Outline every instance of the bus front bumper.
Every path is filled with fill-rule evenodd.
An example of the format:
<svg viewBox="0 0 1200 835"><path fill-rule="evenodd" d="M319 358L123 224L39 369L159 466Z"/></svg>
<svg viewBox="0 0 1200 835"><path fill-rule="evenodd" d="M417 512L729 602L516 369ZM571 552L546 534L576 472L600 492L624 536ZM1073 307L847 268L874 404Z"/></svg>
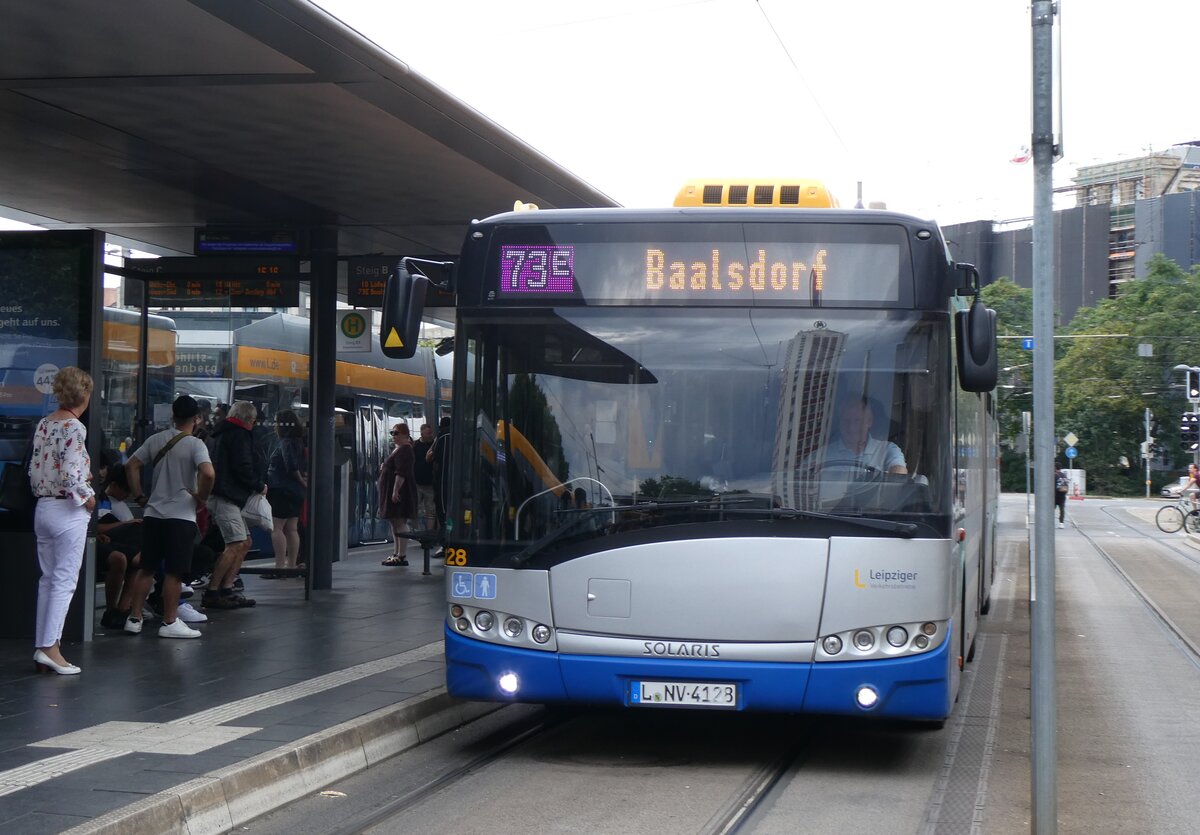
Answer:
<svg viewBox="0 0 1200 835"><path fill-rule="evenodd" d="M670 681L738 684L737 710L854 715L938 721L946 718L952 708L950 639L933 651L921 655L867 662L781 663L659 659L563 654L508 647L464 637L447 628L445 642L447 687L451 695L467 700L543 703L574 703L630 706L631 683L637 681ZM857 696L864 687L874 692L876 702L869 708L860 707Z"/></svg>

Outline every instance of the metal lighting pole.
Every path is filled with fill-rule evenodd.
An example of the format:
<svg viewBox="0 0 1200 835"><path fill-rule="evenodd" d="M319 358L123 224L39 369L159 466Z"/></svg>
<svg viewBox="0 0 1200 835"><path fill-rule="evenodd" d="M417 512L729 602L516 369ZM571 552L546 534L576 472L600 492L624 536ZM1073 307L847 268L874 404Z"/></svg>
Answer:
<svg viewBox="0 0 1200 835"><path fill-rule="evenodd" d="M1151 410L1147 407L1144 412L1145 448L1143 454L1145 473L1145 480L1146 498L1150 499L1151 475L1151 449L1153 442L1151 432L1152 415Z"/></svg>
<svg viewBox="0 0 1200 835"><path fill-rule="evenodd" d="M1054 304L1052 166L1057 150L1053 133L1053 28L1057 5L1049 0L1034 0L1032 11L1034 218L1032 242L1034 367L1035 536L1034 541L1034 583L1031 596L1031 633L1032 830L1040 835L1056 833L1056 718L1055 639L1054 465L1053 308Z"/></svg>

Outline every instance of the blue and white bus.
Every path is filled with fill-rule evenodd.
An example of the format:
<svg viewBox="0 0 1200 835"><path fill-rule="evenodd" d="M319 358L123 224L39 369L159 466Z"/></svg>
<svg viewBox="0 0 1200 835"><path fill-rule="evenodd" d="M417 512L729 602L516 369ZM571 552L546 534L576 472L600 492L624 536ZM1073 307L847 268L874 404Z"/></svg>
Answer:
<svg viewBox="0 0 1200 835"><path fill-rule="evenodd" d="M413 343L425 289L433 282L457 294L452 452L446 473L447 682L450 693L466 699L869 715L939 722L949 716L990 590L997 491L994 415L995 320L979 300L975 269L953 264L936 224L896 213L829 209L709 208L518 211L471 223L459 261L441 271L407 258L388 291L382 339L397 354Z"/></svg>

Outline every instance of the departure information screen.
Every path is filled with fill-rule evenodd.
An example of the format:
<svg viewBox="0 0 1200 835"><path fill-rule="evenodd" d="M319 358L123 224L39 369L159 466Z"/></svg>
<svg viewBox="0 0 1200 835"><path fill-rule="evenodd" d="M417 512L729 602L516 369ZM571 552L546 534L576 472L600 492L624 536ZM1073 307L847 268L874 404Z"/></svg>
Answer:
<svg viewBox="0 0 1200 835"><path fill-rule="evenodd" d="M808 305L829 303L895 306L907 303L912 297L911 270L903 227L884 225L694 223L690 224L631 224L625 223L501 227L493 239L486 277L487 301L542 301L596 303L677 303L752 304L768 302Z"/></svg>

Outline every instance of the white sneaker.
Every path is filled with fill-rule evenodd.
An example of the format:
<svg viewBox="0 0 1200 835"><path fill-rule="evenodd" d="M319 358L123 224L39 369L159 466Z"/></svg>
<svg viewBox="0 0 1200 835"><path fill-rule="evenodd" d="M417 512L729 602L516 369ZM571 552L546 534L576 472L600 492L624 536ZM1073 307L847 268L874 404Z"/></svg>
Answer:
<svg viewBox="0 0 1200 835"><path fill-rule="evenodd" d="M181 600L187 599L193 596L194 590L189 584L181 583L180 596Z"/></svg>
<svg viewBox="0 0 1200 835"><path fill-rule="evenodd" d="M143 627L143 621L139 619L127 618L123 627L123 629L126 633L135 634L140 634Z"/></svg>
<svg viewBox="0 0 1200 835"><path fill-rule="evenodd" d="M153 620L158 618L158 614L148 605L144 605L142 611L142 620Z"/></svg>
<svg viewBox="0 0 1200 835"><path fill-rule="evenodd" d="M1065 526L1063 522L1059 522L1057 527L1062 530Z"/></svg>
<svg viewBox="0 0 1200 835"><path fill-rule="evenodd" d="M164 623L158 630L159 637L166 638L199 638L202 634L199 630L193 629L186 624L182 619L178 618L172 623L168 624Z"/></svg>
<svg viewBox="0 0 1200 835"><path fill-rule="evenodd" d="M178 605L177 614L178 619L188 624L197 623L206 623L208 619L206 615L197 611L190 603L183 602Z"/></svg>

